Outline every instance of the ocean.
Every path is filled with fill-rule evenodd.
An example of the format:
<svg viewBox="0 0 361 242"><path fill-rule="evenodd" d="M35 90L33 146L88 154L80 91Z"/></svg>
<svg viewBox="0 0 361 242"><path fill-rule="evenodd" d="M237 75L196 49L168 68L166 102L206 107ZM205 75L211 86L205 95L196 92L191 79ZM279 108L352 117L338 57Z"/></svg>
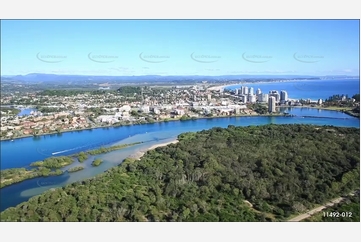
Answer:
<svg viewBox="0 0 361 242"><path fill-rule="evenodd" d="M283 90L287 91L289 99L308 99L315 100L322 99L324 100L328 98L333 95L339 94L349 95L347 96L351 97L356 94L360 93L360 79L336 79L332 80L308 80L296 81L274 82L267 82L250 84L234 85L226 87L225 89L234 90L242 86L253 87L255 93L258 87L261 89L262 93L268 93L272 90L276 90L280 91Z"/></svg>

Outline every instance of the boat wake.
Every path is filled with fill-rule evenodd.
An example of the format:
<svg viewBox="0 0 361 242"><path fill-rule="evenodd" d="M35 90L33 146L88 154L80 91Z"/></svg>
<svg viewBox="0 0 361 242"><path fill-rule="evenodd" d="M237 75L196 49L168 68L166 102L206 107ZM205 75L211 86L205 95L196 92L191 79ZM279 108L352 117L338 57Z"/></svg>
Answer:
<svg viewBox="0 0 361 242"><path fill-rule="evenodd" d="M80 149L87 147L89 147L89 145L84 145L86 146L82 146L71 149L64 150L56 152L53 152L52 155L55 155L68 152L71 151L72 151Z"/></svg>

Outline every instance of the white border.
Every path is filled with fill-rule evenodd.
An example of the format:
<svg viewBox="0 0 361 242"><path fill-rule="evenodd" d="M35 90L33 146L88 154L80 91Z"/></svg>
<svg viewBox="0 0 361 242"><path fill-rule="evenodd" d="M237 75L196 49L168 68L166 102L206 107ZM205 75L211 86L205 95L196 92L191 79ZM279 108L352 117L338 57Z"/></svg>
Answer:
<svg viewBox="0 0 361 242"><path fill-rule="evenodd" d="M38 0L1 0L0 15L1 19L360 19L360 14L358 1L351 0L319 2L312 0L293 1L281 0L274 0L270 1L264 0L241 1L221 0L223 1L201 0L196 1L192 0L173 1L165 0L135 0L119 1L113 0L91 1L84 1L64 0L60 1Z"/></svg>
<svg viewBox="0 0 361 242"><path fill-rule="evenodd" d="M97 1L73 1L65 0L61 1L37 0L1 0L0 5L0 19L7 19L360 19L359 2L351 0L318 2L313 0L291 1L282 1L278 0L268 1L253 0L252 2L222 0L218 1L203 0L195 1L144 0L112 1L107 0ZM81 241L104 241L109 239L123 241L192 241L275 241L279 242L288 241L341 241L354 240L358 237L358 223L304 223L299 223L120 223L78 223L74 224L68 223L53 224L49 223L0 223L1 230L0 237L2 241L58 241L62 240Z"/></svg>

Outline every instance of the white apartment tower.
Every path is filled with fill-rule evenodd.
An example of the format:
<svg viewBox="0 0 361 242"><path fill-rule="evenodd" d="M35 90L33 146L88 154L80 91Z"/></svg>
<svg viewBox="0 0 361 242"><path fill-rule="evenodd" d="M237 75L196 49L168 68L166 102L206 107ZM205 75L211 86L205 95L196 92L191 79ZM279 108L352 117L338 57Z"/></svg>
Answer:
<svg viewBox="0 0 361 242"><path fill-rule="evenodd" d="M274 96L270 96L268 102L268 111L271 112L276 112L276 101Z"/></svg>
<svg viewBox="0 0 361 242"><path fill-rule="evenodd" d="M258 95L258 101L261 102L267 103L268 101L269 95L267 94L262 93Z"/></svg>
<svg viewBox="0 0 361 242"><path fill-rule="evenodd" d="M248 95L249 91L249 88L245 86L244 89L244 93L242 94Z"/></svg>

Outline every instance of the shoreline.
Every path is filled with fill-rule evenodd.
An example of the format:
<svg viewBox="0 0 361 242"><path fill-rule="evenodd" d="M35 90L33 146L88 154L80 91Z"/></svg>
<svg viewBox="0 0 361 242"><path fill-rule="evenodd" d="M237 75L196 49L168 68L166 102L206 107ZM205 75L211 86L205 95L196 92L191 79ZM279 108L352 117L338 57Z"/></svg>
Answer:
<svg viewBox="0 0 361 242"><path fill-rule="evenodd" d="M202 119L211 119L224 118L247 117L286 117L288 116L282 113L266 114L260 114L256 113L258 114L239 114L228 116L220 116L204 117L200 117L190 118L186 120L180 120L180 118L167 120L155 121L152 123L142 123L119 125L97 126L89 128L78 129L74 130L66 130L59 132L50 132L37 135L25 135L17 137L8 138L4 138L0 139L0 142L7 141L14 141L20 139L33 137L34 138L41 137L49 135L61 135L64 133L75 132L79 132L89 130L91 131L97 129L104 128L102 129L116 128L128 126L139 125L149 124L162 123L183 121L194 121ZM294 108L308 108L321 109L338 112L344 113L350 116L357 118L359 118L359 117L348 114L340 110L329 109L320 107L300 106L291 106L285 105L287 106L278 106L275 108L281 108L281 107L285 108L289 107Z"/></svg>
<svg viewBox="0 0 361 242"><path fill-rule="evenodd" d="M8 138L4 138L0 139L0 142L5 141L17 140L18 139L27 138L34 137L32 138L40 137L48 135L60 135L64 133L73 132L79 132L87 130L93 130L103 128L107 129L110 128L117 128L127 126L140 125L149 124L162 123L180 121L189 121L193 120L194 121L200 119L224 118L237 117L244 117L271 116L269 117L276 116L285 116L282 114L272 114L274 115L266 114L236 114L238 115L226 116L202 117L197 117L194 119L190 118L186 120L180 120L180 118L167 120L167 121L163 120L159 121L155 121L152 123L141 123L121 125L98 126L96 126L91 128L87 128L72 130L66 130L59 132L52 132L44 133L37 135L25 135L17 137Z"/></svg>
<svg viewBox="0 0 361 242"><path fill-rule="evenodd" d="M306 80L277 80L275 81L260 81L248 82L250 81L235 83L233 84L219 85L207 88L207 90L214 91L219 91L220 89L224 89L231 86L242 85L259 84L276 83L292 82L303 81L308 81Z"/></svg>
<svg viewBox="0 0 361 242"><path fill-rule="evenodd" d="M141 150L140 150L133 154L127 157L128 158L134 159L136 160L140 160L148 151L153 150L159 147L163 147L168 145L171 144L175 144L179 142L179 141L177 138L173 140L153 145L148 148Z"/></svg>

